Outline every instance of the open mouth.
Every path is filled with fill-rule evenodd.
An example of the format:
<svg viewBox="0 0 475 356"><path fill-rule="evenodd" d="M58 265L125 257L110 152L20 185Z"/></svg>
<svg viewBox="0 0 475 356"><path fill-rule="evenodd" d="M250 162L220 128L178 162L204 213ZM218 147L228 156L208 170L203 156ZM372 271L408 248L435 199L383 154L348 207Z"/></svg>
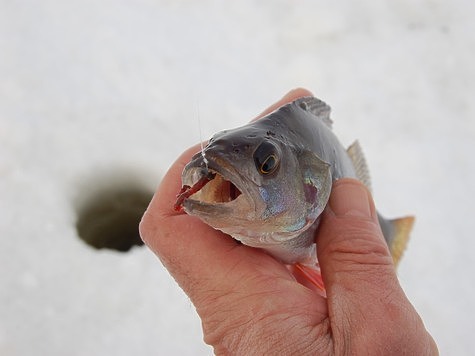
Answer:
<svg viewBox="0 0 475 356"><path fill-rule="evenodd" d="M201 203L208 204L228 203L238 198L243 193L231 181L227 180L219 173L210 169L209 169L204 173L200 172L201 177L192 185L184 185L178 195L174 207L175 211L181 211L183 208L183 204L186 199L192 199Z"/></svg>

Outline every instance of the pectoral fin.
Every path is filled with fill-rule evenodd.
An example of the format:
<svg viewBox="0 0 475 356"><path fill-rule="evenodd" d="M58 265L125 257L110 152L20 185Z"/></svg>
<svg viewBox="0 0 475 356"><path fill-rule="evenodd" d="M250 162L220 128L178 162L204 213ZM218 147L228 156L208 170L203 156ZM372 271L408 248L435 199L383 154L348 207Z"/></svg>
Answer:
<svg viewBox="0 0 475 356"><path fill-rule="evenodd" d="M322 296L326 298L326 291L323 280L321 274L320 268L317 263L315 266L310 266L303 264L297 263L293 265L295 268L295 273L297 280L306 286L314 290Z"/></svg>
<svg viewBox="0 0 475 356"><path fill-rule="evenodd" d="M315 154L309 151L304 151L299 153L298 158L300 171L302 175L305 200L309 207L309 214L314 216L315 218L324 210L329 198L332 186L332 176L329 164L321 159Z"/></svg>

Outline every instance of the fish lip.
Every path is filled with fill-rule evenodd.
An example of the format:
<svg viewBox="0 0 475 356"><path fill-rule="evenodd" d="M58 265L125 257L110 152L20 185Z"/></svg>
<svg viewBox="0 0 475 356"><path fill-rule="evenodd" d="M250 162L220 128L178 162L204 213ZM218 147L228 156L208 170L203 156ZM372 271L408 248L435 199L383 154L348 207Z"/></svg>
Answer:
<svg viewBox="0 0 475 356"><path fill-rule="evenodd" d="M251 180L247 180L225 159L214 155L206 154L206 162L203 155L199 151L187 165L184 170L182 178L183 184L192 185L195 181L193 177L197 170L202 170L199 179L210 172L218 174L231 183L241 192L240 196L228 202L206 202L189 197L184 200L183 205L185 211L196 210L205 213L220 214L220 212L212 209L219 206L222 210L222 214L227 214L239 198L241 202L244 198L253 210L256 206L256 202L252 199L253 193L252 187L253 183ZM249 186L244 187L243 184L245 181L249 181Z"/></svg>

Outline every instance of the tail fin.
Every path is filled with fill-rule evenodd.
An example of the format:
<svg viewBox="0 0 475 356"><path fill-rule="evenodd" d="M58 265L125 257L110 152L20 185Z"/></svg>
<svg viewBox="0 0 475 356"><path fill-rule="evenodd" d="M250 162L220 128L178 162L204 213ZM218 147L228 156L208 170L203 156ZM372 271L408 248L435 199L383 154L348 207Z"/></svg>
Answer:
<svg viewBox="0 0 475 356"><path fill-rule="evenodd" d="M386 241L390 250L396 268L406 248L415 219L413 216L409 216L401 218L391 220L387 220L379 215L379 221Z"/></svg>

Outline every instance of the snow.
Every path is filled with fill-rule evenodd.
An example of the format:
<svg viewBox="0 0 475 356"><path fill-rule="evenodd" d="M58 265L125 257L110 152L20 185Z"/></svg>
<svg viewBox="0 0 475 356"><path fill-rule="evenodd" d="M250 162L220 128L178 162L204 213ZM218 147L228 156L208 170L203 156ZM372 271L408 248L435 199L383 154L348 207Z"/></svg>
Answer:
<svg viewBox="0 0 475 356"><path fill-rule="evenodd" d="M346 146L358 137L371 168L374 195L379 209L386 216L417 215L416 227L398 273L402 285L445 355L469 355L472 349L472 318L475 312L473 213L475 170L475 101L475 27L473 4L460 0L445 2L437 0L372 2L332 1L195 1L104 0L26 1L18 2L0 1L0 270L0 355L131 355L184 355L211 354L213 350L203 343L200 322L191 303L151 252L141 247L126 253L93 250L78 239L75 228L77 201L108 180L135 179L152 190L180 152L199 140L198 115L204 138L219 130L244 124L293 87L305 86L333 107L334 129Z"/></svg>

